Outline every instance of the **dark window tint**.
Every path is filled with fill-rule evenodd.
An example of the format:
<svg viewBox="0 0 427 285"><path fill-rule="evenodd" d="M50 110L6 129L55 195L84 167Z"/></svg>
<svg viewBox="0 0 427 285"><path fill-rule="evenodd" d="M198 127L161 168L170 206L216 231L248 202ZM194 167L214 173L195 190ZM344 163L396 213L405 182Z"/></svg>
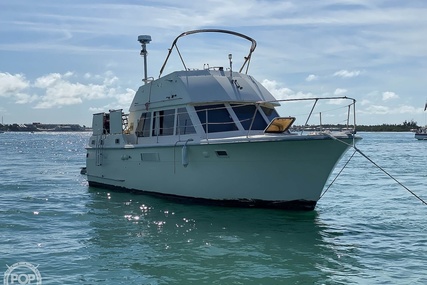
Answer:
<svg viewBox="0 0 427 285"><path fill-rule="evenodd" d="M174 131L174 129L175 109L170 109L172 110L156 111L153 120L153 136L160 136L173 135Z"/></svg>
<svg viewBox="0 0 427 285"><path fill-rule="evenodd" d="M136 131L136 135L139 137L146 137L150 136L150 128L151 116L151 112L147 113L142 113L139 122L138 120L138 125Z"/></svg>
<svg viewBox="0 0 427 285"><path fill-rule="evenodd" d="M228 111L223 104L214 105L198 106L195 107L201 123L206 133L222 132L238 130L237 126L236 126L231 117Z"/></svg>
<svg viewBox="0 0 427 285"><path fill-rule="evenodd" d="M280 117L276 110L274 108L270 108L262 106L261 108L270 121L273 119L277 117Z"/></svg>
<svg viewBox="0 0 427 285"><path fill-rule="evenodd" d="M233 111L234 111L245 130L264 130L267 126L267 124L261 114L257 110L255 105L240 105L234 104L236 105L232 105Z"/></svg>
<svg viewBox="0 0 427 285"><path fill-rule="evenodd" d="M180 108L178 109L177 122L177 134L183 135L188 134L192 134L196 132L191 120L191 119L187 112L185 108Z"/></svg>

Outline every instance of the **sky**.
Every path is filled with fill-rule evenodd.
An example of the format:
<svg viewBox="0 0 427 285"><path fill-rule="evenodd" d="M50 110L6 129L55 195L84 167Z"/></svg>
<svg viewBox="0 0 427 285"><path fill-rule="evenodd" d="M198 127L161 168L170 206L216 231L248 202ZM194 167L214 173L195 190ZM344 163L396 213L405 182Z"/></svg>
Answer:
<svg viewBox="0 0 427 285"><path fill-rule="evenodd" d="M257 44L248 73L256 78L278 99L313 97L346 96L356 99L357 123L365 125L398 124L412 120L421 125L427 124L427 117L424 108L427 98L427 0L402 1L398 0L298 0L293 1L259 0L221 0L187 1L159 0L154 1L138 0L60 0L15 0L0 2L0 114L4 124L37 122L47 123L91 125L92 114L120 108L127 112L144 75L138 35L150 35L152 40L148 46L148 76L157 78L169 47L177 35L189 30L210 28L231 30L248 35L256 40ZM215 39L211 41L190 42L188 53L197 59L201 47L211 49L195 68L202 69L204 62L214 66L220 59L220 54L214 49L225 41ZM226 38L226 48L242 48L242 41ZM223 65L227 65L229 59L225 56ZM245 43L245 51L250 47Z"/></svg>

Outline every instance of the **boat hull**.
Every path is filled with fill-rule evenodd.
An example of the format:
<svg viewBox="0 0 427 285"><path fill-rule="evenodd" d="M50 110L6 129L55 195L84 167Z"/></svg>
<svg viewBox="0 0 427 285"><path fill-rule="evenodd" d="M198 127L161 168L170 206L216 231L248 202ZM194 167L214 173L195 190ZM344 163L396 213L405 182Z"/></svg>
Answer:
<svg viewBox="0 0 427 285"><path fill-rule="evenodd" d="M415 136L416 139L421 140L427 140L427 133L416 133Z"/></svg>
<svg viewBox="0 0 427 285"><path fill-rule="evenodd" d="M241 142L209 144L150 147L87 149L87 178L90 186L140 192L174 199L229 206L238 206L303 210L313 210L330 175L336 164L349 146L329 137L313 138L307 137L296 140L285 140L254 142ZM347 139L347 143L352 143L353 139Z"/></svg>

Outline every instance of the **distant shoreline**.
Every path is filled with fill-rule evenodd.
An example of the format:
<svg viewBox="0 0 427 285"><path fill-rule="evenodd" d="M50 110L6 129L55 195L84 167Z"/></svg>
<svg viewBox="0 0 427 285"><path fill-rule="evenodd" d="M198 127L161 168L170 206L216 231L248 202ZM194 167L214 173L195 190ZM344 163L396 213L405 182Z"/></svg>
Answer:
<svg viewBox="0 0 427 285"><path fill-rule="evenodd" d="M0 124L0 131L5 132L85 132L93 130L85 126L81 126L78 124L43 124L39 123L23 124L15 124L9 124L11 125L6 124L4 125Z"/></svg>

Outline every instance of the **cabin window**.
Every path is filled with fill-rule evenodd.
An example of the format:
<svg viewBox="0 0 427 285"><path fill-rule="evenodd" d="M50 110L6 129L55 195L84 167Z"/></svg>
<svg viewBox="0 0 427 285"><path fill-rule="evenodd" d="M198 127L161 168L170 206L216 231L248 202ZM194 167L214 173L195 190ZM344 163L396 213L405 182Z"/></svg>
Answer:
<svg viewBox="0 0 427 285"><path fill-rule="evenodd" d="M192 123L191 119L186 110L186 108L180 108L178 109L177 122L177 134L181 135L192 134L196 133L195 129Z"/></svg>
<svg viewBox="0 0 427 285"><path fill-rule="evenodd" d="M266 106L261 106L261 108L269 120L270 121L277 117L279 117L279 115L275 109L274 108L264 107Z"/></svg>
<svg viewBox="0 0 427 285"><path fill-rule="evenodd" d="M103 122L103 133L105 134L109 134L110 132L110 115L111 114L107 113L104 115Z"/></svg>
<svg viewBox="0 0 427 285"><path fill-rule="evenodd" d="M154 113L153 122L153 131L152 135L155 136L162 136L173 135L174 131L175 109L169 109L171 110L157 111Z"/></svg>
<svg viewBox="0 0 427 285"><path fill-rule="evenodd" d="M245 130L264 130L267 126L267 124L261 114L258 110L255 105L248 105L232 104L233 111L234 111L240 122Z"/></svg>
<svg viewBox="0 0 427 285"><path fill-rule="evenodd" d="M151 128L150 129L151 117L151 112L147 112L149 113L142 113L140 119L138 120L138 124L135 134L139 137L149 137Z"/></svg>
<svg viewBox="0 0 427 285"><path fill-rule="evenodd" d="M195 106L196 111L202 125L206 133L225 132L238 130L238 129L229 113L224 104L215 104L217 105Z"/></svg>

